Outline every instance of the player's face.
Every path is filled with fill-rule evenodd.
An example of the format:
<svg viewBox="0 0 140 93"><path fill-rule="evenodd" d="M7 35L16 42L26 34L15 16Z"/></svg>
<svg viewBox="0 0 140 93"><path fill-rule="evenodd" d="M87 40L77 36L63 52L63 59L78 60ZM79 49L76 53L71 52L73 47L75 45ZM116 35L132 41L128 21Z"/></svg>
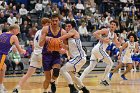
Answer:
<svg viewBox="0 0 140 93"><path fill-rule="evenodd" d="M110 27L111 31L115 31L117 27L116 24L117 23L112 22L110 25Z"/></svg>
<svg viewBox="0 0 140 93"><path fill-rule="evenodd" d="M134 37L132 36L129 37L130 42L134 42Z"/></svg>
<svg viewBox="0 0 140 93"><path fill-rule="evenodd" d="M67 32L71 30L72 28L71 24L66 24L66 28L65 28Z"/></svg>
<svg viewBox="0 0 140 93"><path fill-rule="evenodd" d="M14 31L15 36L16 35L20 33L20 30L18 29L13 29Z"/></svg>
<svg viewBox="0 0 140 93"><path fill-rule="evenodd" d="M59 18L57 16L56 18L52 18L52 25L54 26L58 26L59 24Z"/></svg>

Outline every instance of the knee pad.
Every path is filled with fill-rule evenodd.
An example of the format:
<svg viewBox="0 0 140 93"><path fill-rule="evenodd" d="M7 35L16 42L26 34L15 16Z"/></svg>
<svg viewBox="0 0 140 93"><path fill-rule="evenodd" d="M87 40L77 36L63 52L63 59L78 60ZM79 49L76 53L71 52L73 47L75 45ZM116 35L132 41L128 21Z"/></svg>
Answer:
<svg viewBox="0 0 140 93"><path fill-rule="evenodd" d="M58 77L59 75L60 69L56 68L54 68L53 71L53 76Z"/></svg>

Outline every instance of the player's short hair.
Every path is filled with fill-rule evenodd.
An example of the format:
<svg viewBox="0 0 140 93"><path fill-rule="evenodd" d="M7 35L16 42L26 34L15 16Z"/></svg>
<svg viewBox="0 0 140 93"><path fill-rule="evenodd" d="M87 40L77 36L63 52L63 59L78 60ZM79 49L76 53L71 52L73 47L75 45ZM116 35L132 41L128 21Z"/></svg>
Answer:
<svg viewBox="0 0 140 93"><path fill-rule="evenodd" d="M43 17L41 20L41 24L51 23L51 20L49 18Z"/></svg>
<svg viewBox="0 0 140 93"><path fill-rule="evenodd" d="M20 30L20 26L17 24L13 24L9 26L9 30L18 29Z"/></svg>
<svg viewBox="0 0 140 93"><path fill-rule="evenodd" d="M109 22L111 23L109 24L114 23L115 23L118 28L118 24L119 25L117 20L113 20Z"/></svg>
<svg viewBox="0 0 140 93"><path fill-rule="evenodd" d="M127 37L129 39L132 35L134 38L135 43L137 41L137 37L135 33L131 32L130 32Z"/></svg>
<svg viewBox="0 0 140 93"><path fill-rule="evenodd" d="M60 15L57 13L53 13L51 17L52 19L55 18L59 18L60 20Z"/></svg>
<svg viewBox="0 0 140 93"><path fill-rule="evenodd" d="M76 27L76 24L74 20L72 21L67 20L66 19L65 24L71 24L73 29L74 28Z"/></svg>

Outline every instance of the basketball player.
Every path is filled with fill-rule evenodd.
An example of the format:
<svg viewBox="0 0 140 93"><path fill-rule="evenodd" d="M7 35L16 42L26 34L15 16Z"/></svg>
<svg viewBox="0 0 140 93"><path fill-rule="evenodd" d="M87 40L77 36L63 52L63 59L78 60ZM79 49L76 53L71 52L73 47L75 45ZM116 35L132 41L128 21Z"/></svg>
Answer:
<svg viewBox="0 0 140 93"><path fill-rule="evenodd" d="M60 19L59 20L59 15L57 14L53 14L51 18L51 25L48 27L44 27L42 30L41 39L39 44L42 48L43 45L42 57L43 55L42 59L43 57L42 61L43 59L43 66L45 78L44 84L43 82L44 93L47 93L47 89L48 89L50 83L51 83L51 87L52 93L55 93L56 91L55 80L58 78L60 70L60 55L59 51L48 51L47 49L47 45L46 36L48 36L48 38L51 37L58 38L63 35L66 34L66 31L63 29L59 27ZM51 73L51 71L52 72L52 76ZM51 70L52 68L52 71Z"/></svg>
<svg viewBox="0 0 140 93"><path fill-rule="evenodd" d="M27 72L21 79L18 84L13 91L13 93L19 93L19 90L24 84L27 80L29 78L34 74L37 68L41 68L42 66L42 51L43 47L40 47L39 44L41 33L42 30L38 30L35 35L34 42L34 50L32 54L31 59L30 66ZM47 18L42 18L41 22L43 27L51 25L50 24L50 20Z"/></svg>
<svg viewBox="0 0 140 93"><path fill-rule="evenodd" d="M83 50L81 42L79 33L74 29L75 25L76 24L72 21L67 21L66 23L66 27L69 27L69 30L67 34L59 38L63 40L66 39L68 39L68 50L70 54L72 59L68 61L65 65L61 67L60 71L61 73L64 77L68 83L69 84L70 92L71 93L78 93L75 88L73 84L73 81L78 85L83 92L84 93L89 93L89 89L88 91L82 82L76 75L76 73L80 71L81 67L86 63L86 55L84 50Z"/></svg>
<svg viewBox="0 0 140 93"><path fill-rule="evenodd" d="M127 73L131 70L133 66L133 62L131 57L134 56L132 55L138 51L138 44L139 43L135 42L137 38L135 34L134 33L130 33L128 36L129 41L125 42L121 48L120 49L119 58L121 56L123 49L124 51L122 61L122 63L121 63L117 66L116 67L109 75L109 79L111 80L113 73L117 71L118 69L122 67L123 64L126 64L127 65L127 69L126 70L121 76L121 77L123 80L127 80L126 76L125 78L126 73Z"/></svg>
<svg viewBox="0 0 140 93"><path fill-rule="evenodd" d="M101 84L105 86L107 86L110 84L107 81L107 76L109 73L113 65L113 63L110 57L106 52L106 49L109 43L112 42L117 45L118 48L120 44L119 43L117 39L117 35L114 32L116 29L118 25L118 22L114 20L113 19L110 23L110 28L106 29L106 28L99 30L98 30L92 34L99 40L99 41L97 45L92 49L90 60L90 64L84 71L80 77L81 80L83 80L83 79L89 72L93 70L97 63L97 62L101 60L107 64L107 66L105 70L104 74L100 83Z"/></svg>
<svg viewBox="0 0 140 93"><path fill-rule="evenodd" d="M25 54L26 52L24 49L23 50L19 44L19 41L16 35L19 33L20 29L20 27L18 25L14 24L9 27L9 31L7 32L2 33L0 36L0 60L1 58L0 65L0 93L4 93L4 89L5 89L3 85L3 82L5 74L6 66L4 62L7 54L8 54L9 51L13 44L14 45L15 45L18 50L21 54Z"/></svg>

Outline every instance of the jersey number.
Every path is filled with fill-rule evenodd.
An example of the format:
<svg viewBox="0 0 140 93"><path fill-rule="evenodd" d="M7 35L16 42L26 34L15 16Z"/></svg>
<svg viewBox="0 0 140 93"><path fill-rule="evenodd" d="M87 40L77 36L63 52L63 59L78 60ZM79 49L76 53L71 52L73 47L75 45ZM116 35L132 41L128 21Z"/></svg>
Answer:
<svg viewBox="0 0 140 93"><path fill-rule="evenodd" d="M37 43L39 40L39 34L36 38Z"/></svg>

